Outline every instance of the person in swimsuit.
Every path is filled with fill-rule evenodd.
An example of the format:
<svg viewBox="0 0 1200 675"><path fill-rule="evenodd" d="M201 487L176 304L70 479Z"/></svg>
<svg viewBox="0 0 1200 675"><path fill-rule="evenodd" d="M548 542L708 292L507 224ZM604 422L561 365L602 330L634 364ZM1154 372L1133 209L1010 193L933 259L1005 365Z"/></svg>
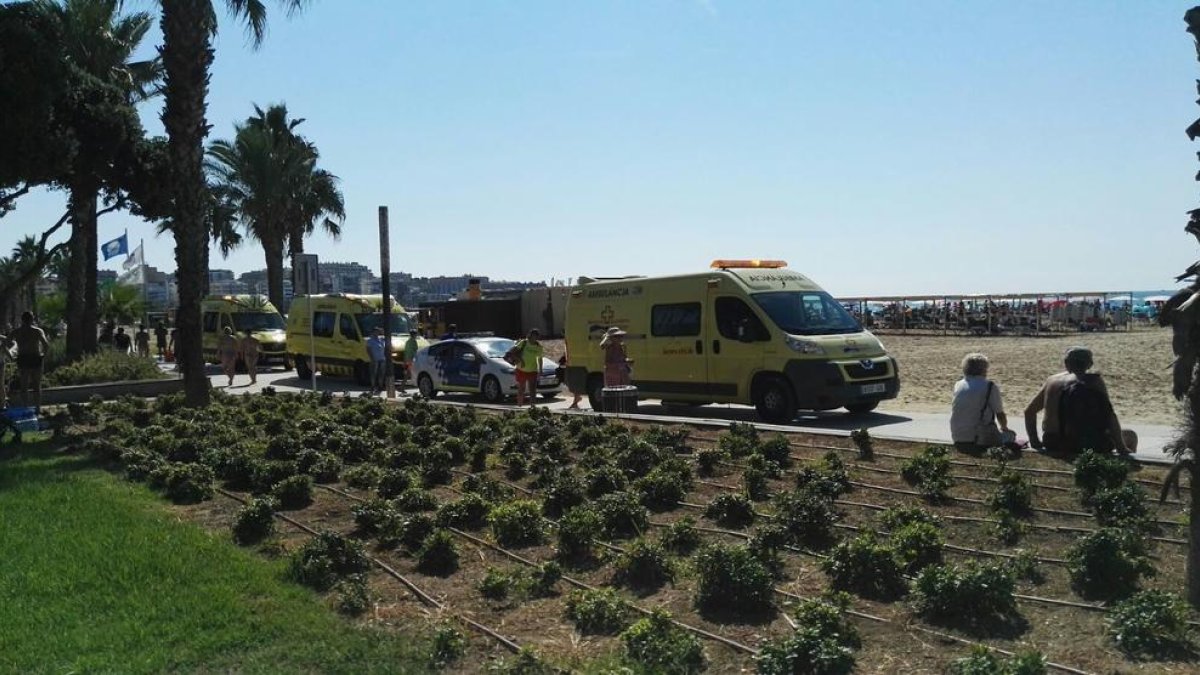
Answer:
<svg viewBox="0 0 1200 675"><path fill-rule="evenodd" d="M231 327L226 326L219 342L218 351L223 373L228 377L228 387L233 385L239 351L239 341L235 338Z"/></svg>
<svg viewBox="0 0 1200 675"><path fill-rule="evenodd" d="M257 377L257 365L259 360L260 344L258 340L253 337L252 331L248 329L245 334L240 343L240 352L242 361L245 365L250 376L251 384L256 383Z"/></svg>
<svg viewBox="0 0 1200 675"><path fill-rule="evenodd" d="M35 393L34 407L40 414L41 398L41 382L43 361L49 343L44 331L33 324L33 314L26 310L21 317L22 325L13 331L9 337L16 344L17 350L16 358L21 392L21 399L24 406L29 406L28 393L31 388Z"/></svg>

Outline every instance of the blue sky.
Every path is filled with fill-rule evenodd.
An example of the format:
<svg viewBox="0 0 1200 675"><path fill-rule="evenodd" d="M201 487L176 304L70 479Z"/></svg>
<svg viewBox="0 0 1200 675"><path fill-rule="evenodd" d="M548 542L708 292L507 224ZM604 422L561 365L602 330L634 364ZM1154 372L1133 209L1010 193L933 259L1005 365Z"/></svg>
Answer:
<svg viewBox="0 0 1200 675"><path fill-rule="evenodd" d="M500 1L314 0L307 12L290 19L275 10L263 48L251 51L239 26L223 19L210 95L212 138L228 137L254 104L285 102L322 153L323 166L341 177L349 214L339 243L316 237L308 246L325 260L357 260L378 269L377 205L391 207L393 268L424 275L470 273L521 280L697 271L718 257L781 257L837 295L1163 288L1200 254L1194 240L1182 232L1186 211L1199 205L1197 150L1182 131L1200 112L1194 102L1200 65L1181 18L1192 2L1024 1L761 2L748 0ZM0 248L55 221L62 209L60 193L26 198L2 222ZM128 214L112 214L101 221L101 241L128 228L131 239L145 238L149 264L173 269L173 241ZM263 267L262 251L252 243L211 266L244 271ZM156 101L142 112L149 130L161 134Z"/></svg>

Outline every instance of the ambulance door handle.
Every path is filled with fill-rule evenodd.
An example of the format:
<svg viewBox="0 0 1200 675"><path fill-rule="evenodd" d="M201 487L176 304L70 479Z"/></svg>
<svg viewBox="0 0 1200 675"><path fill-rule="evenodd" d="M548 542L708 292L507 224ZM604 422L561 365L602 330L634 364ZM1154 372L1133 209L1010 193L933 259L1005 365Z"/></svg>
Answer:
<svg viewBox="0 0 1200 675"><path fill-rule="evenodd" d="M696 340L695 345L695 349L697 354L703 354L703 344L702 340Z"/></svg>
<svg viewBox="0 0 1200 675"><path fill-rule="evenodd" d="M715 339L714 338L712 345L712 350L713 354L720 354L721 349L720 348L720 341Z"/></svg>

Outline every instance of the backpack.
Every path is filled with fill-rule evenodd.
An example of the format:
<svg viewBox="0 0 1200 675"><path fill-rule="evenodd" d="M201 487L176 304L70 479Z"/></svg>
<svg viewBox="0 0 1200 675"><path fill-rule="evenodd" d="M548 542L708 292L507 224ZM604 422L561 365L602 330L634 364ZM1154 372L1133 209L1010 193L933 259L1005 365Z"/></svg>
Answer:
<svg viewBox="0 0 1200 675"><path fill-rule="evenodd" d="M1076 452L1089 449L1099 452L1107 452L1112 450L1114 446L1108 435L1108 431L1113 410L1107 395L1091 377L1078 377L1065 385L1061 392L1059 402L1059 429L1065 450Z"/></svg>

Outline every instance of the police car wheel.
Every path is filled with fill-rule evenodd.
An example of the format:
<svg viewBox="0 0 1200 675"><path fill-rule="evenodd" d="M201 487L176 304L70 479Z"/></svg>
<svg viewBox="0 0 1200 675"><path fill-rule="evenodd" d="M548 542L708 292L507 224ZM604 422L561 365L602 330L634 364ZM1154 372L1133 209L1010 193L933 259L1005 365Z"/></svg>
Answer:
<svg viewBox="0 0 1200 675"><path fill-rule="evenodd" d="M776 423L790 422L795 416L796 408L791 390L786 383L778 379L772 379L762 384L759 388L755 403L756 410L760 418L767 422Z"/></svg>
<svg viewBox="0 0 1200 675"><path fill-rule="evenodd" d="M435 398L437 392L430 377L427 373L422 373L418 378L418 389L422 397L429 399Z"/></svg>
<svg viewBox="0 0 1200 675"><path fill-rule="evenodd" d="M485 400L490 403L500 403L503 398L503 391L497 378L489 375L483 380L481 392Z"/></svg>

